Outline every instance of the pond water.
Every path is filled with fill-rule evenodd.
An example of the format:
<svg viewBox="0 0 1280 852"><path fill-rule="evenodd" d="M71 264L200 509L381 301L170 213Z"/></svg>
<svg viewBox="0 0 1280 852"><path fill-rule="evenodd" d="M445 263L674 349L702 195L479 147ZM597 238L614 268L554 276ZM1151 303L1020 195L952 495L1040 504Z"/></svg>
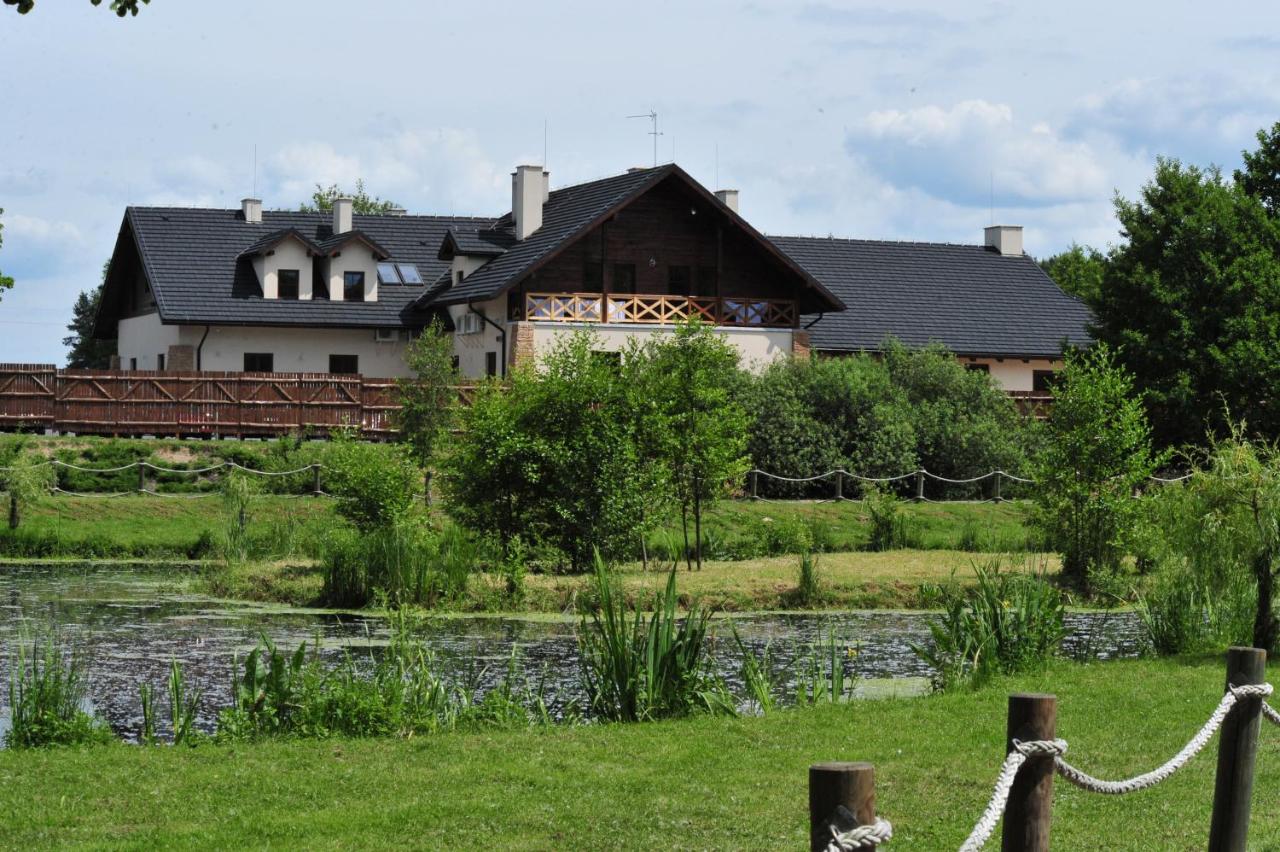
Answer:
<svg viewBox="0 0 1280 852"><path fill-rule="evenodd" d="M162 696L171 658L182 662L188 682L202 690L199 726L212 731L218 708L229 704L234 656L249 653L264 633L283 649L319 640L322 656L337 660L347 653L365 660L387 641L390 626L383 617L222 601L191 594L181 569L68 564L54 567L0 566L0 684L6 685L14 638L56 624L59 635L89 659L90 700L95 710L126 738L134 736L141 722L138 685L149 681ZM814 644L833 637L843 647L847 675L864 680L862 692L919 692L931 672L911 651L911 645L929 643L928 613L862 611L833 613L740 615L731 618L745 644L759 653L767 647L779 681L793 691L799 661L809 655ZM513 649L518 652L530 682L543 685L554 713L580 697L575 619L481 616L425 618L418 629L446 674L483 692L504 677ZM1133 612L1069 613L1064 653L1080 658L1132 656L1140 652L1140 627ZM713 658L731 686L737 687L740 658L729 619L715 620ZM0 687L0 732L6 725L8 692Z"/></svg>

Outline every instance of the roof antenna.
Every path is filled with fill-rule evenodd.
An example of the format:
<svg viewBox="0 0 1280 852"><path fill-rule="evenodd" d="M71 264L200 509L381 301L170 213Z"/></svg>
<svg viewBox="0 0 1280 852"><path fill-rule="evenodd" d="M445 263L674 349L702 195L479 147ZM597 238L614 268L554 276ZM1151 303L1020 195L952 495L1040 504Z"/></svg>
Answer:
<svg viewBox="0 0 1280 852"><path fill-rule="evenodd" d="M652 124L652 129L649 133L653 138L653 164L655 168L658 164L658 136L665 135L658 131L658 113L652 109L647 113L627 116L628 119L645 118L650 120Z"/></svg>
<svg viewBox="0 0 1280 852"><path fill-rule="evenodd" d="M714 189L720 189L719 168L718 144L717 142L714 147Z"/></svg>
<svg viewBox="0 0 1280 852"><path fill-rule="evenodd" d="M257 195L257 146L255 142L253 146L253 177L252 184L253 188L252 197L256 199Z"/></svg>
<svg viewBox="0 0 1280 852"><path fill-rule="evenodd" d="M543 168L545 170L549 170L548 159L548 121L544 116L544 145Z"/></svg>
<svg viewBox="0 0 1280 852"><path fill-rule="evenodd" d="M995 225L994 212L994 169L990 170L989 211L990 219L989 225Z"/></svg>

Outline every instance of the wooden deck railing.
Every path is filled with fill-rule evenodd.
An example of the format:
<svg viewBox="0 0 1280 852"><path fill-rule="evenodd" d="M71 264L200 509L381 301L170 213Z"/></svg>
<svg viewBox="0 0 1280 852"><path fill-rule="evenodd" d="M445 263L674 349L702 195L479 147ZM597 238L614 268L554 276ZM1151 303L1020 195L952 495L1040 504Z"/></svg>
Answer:
<svg viewBox="0 0 1280 852"><path fill-rule="evenodd" d="M0 429L67 432L98 435L211 435L234 437L270 436L305 431L324 435L339 429L356 429L367 438L389 437L395 433L394 416L397 408L394 379L314 373L268 373L82 370L30 364L0 364ZM464 404L471 398L472 386L457 387Z"/></svg>
<svg viewBox="0 0 1280 852"><path fill-rule="evenodd" d="M695 317L711 324L726 326L788 328L795 327L799 319L795 301L738 297L713 297L691 296L582 293L527 293L525 300L524 319L561 322L671 324Z"/></svg>

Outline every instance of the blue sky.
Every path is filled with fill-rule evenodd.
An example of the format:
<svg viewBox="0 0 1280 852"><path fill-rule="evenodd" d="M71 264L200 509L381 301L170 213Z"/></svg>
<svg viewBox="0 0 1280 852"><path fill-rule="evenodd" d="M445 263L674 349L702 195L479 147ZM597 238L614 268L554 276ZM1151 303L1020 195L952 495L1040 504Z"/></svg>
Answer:
<svg viewBox="0 0 1280 852"><path fill-rule="evenodd" d="M1233 167L1258 128L1280 119L1280 8L1270 4L1165 2L978 3L574 2L439 4L408 0L157 0L126 21L84 0L40 0L27 17L0 6L0 207L5 209L0 269L18 281L0 304L0 361L62 362L61 339L76 293L97 283L128 203L233 207L253 190L257 148L257 191L268 207L296 207L316 182L350 185L361 176L370 191L423 213L498 214L509 206L511 168L543 157L545 127L553 187L652 162L648 122L625 117L656 108L660 117L659 159L676 161L707 185L739 188L743 215L767 232L975 243L991 219L1027 226L1027 251L1043 257L1076 241L1104 246L1117 237L1110 199L1136 193L1158 154Z"/></svg>

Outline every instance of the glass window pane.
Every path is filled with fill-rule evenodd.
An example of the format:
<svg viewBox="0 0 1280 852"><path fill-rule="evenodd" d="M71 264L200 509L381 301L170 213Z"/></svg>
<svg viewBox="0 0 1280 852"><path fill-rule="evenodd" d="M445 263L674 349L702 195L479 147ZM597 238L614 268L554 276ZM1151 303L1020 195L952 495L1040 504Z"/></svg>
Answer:
<svg viewBox="0 0 1280 852"><path fill-rule="evenodd" d="M284 300L297 300L299 296L299 270L289 269L282 269L277 271L277 280L278 298Z"/></svg>
<svg viewBox="0 0 1280 852"><path fill-rule="evenodd" d="M391 263L379 263L377 266L378 279L380 284L397 284L401 283L400 277L397 272L396 265Z"/></svg>
<svg viewBox="0 0 1280 852"><path fill-rule="evenodd" d="M398 264L396 265L403 283L408 284L422 284L423 281L416 266L411 264Z"/></svg>
<svg viewBox="0 0 1280 852"><path fill-rule="evenodd" d="M344 301L364 301L364 273L359 271L346 271L344 274Z"/></svg>

